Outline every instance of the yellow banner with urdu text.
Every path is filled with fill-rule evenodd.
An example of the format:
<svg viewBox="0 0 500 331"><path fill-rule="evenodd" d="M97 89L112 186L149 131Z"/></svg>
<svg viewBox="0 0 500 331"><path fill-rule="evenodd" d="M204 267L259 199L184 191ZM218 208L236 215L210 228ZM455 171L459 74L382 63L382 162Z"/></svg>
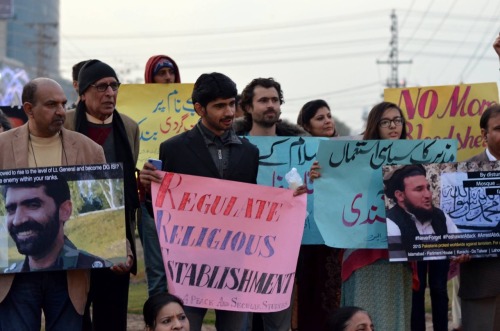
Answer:
<svg viewBox="0 0 500 331"><path fill-rule="evenodd" d="M496 83L480 83L457 85L419 87L388 89L384 89L384 100L398 105L403 111L407 121L407 131L409 139L458 139L458 161L463 161L483 151L486 145L482 138L479 123L480 117L487 107L498 102L498 89Z"/></svg>
<svg viewBox="0 0 500 331"><path fill-rule="evenodd" d="M120 113L126 114L138 123L140 131L140 152L137 164L138 169L142 169L144 163L150 158L158 159L159 155L159 147L161 143L169 138L192 128L197 122L199 118L195 111L192 103L191 96L194 84L124 84L120 86L116 107Z"/></svg>

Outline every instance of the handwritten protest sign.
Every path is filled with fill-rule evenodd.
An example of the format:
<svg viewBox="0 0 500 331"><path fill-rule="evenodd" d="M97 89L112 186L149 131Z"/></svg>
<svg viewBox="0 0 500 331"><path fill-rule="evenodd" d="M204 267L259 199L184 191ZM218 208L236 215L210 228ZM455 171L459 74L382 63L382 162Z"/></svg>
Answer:
<svg viewBox="0 0 500 331"><path fill-rule="evenodd" d="M170 292L180 296L188 306L239 311L268 312L283 310L289 306L293 288L294 276L306 210L306 195L293 197L293 191L283 189L217 179L171 173L165 173L161 184L152 184L153 207Z"/></svg>
<svg viewBox="0 0 500 331"><path fill-rule="evenodd" d="M285 174L295 167L302 176L304 182L307 186L308 199L307 204L307 213L302 240L302 244L324 244L324 242L314 220L313 207L313 195L314 191L312 186L308 179L311 166L315 159L319 141L327 138L309 137L282 137L272 136L260 137L248 136L244 138L247 139L259 148L260 156L257 184L276 187L287 188L288 185L285 179Z"/></svg>
<svg viewBox="0 0 500 331"><path fill-rule="evenodd" d="M426 174L414 174L402 183L411 186L419 180L429 184L430 192L424 189L419 196L423 199L428 199L431 195L432 207L424 204L419 205L409 201L407 197L400 194L394 199L386 198L389 256L391 261L424 260L446 259L463 254L470 254L476 257L490 257L494 254L500 253L500 162L491 163L489 162L481 163L466 162L423 165ZM416 217L425 217L432 220L424 234L414 225L415 219L406 217L406 210L413 212ZM408 167L396 166L383 166L383 174L401 172ZM398 176L395 181L402 181L403 176ZM403 190L407 186L400 186Z"/></svg>
<svg viewBox="0 0 500 331"><path fill-rule="evenodd" d="M455 160L457 144L455 140L446 140L376 140L354 141L320 141L317 158L321 167L321 177L314 182L315 195L314 199L316 223L325 241L328 246L343 248L387 248L387 233L385 221L385 210L383 194L382 166L386 164L405 164L450 162Z"/></svg>
<svg viewBox="0 0 500 331"><path fill-rule="evenodd" d="M119 262L124 262L126 256L124 199L123 186L123 168L121 163L33 168L4 170L0 170L0 188L5 194L0 195L0 273L11 273L47 270L86 269L107 267Z"/></svg>
<svg viewBox="0 0 500 331"><path fill-rule="evenodd" d="M480 152L485 146L480 133L479 120L485 109L493 103L498 103L498 89L496 83L483 83L477 84L419 87L388 89L384 89L384 100L395 103L404 111L407 122L408 135L409 139L458 139L458 150L457 161L463 161Z"/></svg>
<svg viewBox="0 0 500 331"><path fill-rule="evenodd" d="M117 101L117 109L122 113L126 114L138 123L141 132L140 137L140 153L137 165L140 170L149 157L158 159L159 153L159 145L164 141L171 137L190 129L195 125L199 118L194 109L191 99L193 84L122 84L120 88Z"/></svg>

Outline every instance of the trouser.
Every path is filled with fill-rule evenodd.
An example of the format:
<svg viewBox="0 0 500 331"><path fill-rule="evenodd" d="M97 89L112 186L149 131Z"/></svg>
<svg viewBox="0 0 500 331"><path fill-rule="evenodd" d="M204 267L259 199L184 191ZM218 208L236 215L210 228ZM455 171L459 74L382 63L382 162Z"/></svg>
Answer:
<svg viewBox="0 0 500 331"><path fill-rule="evenodd" d="M448 302L447 283L449 267L449 260L437 260L435 261L425 261L417 262L417 270L420 283L420 287L417 291L413 291L412 300L412 306L411 327L412 331L425 331L425 291L428 281L430 292L432 312L433 329L436 331L448 331Z"/></svg>
<svg viewBox="0 0 500 331"><path fill-rule="evenodd" d="M91 269L91 282L90 291L85 313L84 330L104 331L115 330L127 330L127 324L128 295L129 287L130 273L119 275L108 269ZM90 326L90 306L92 303L92 320Z"/></svg>
<svg viewBox="0 0 500 331"><path fill-rule="evenodd" d="M140 238L143 247L144 255L145 269L148 287L148 295L151 296L158 293L163 293L167 292L167 285L165 269L155 223L154 219L148 212L144 202L141 202L141 217L138 224Z"/></svg>

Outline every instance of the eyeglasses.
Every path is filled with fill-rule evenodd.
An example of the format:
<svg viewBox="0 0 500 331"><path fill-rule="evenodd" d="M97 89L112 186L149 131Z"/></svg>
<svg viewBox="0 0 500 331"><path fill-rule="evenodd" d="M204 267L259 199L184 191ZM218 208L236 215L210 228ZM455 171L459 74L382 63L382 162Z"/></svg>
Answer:
<svg viewBox="0 0 500 331"><path fill-rule="evenodd" d="M90 85L96 88L98 92L105 92L110 86L113 91L117 91L121 84L118 82L113 82L109 84L103 83L96 85L92 84Z"/></svg>
<svg viewBox="0 0 500 331"><path fill-rule="evenodd" d="M387 119L385 119L381 120L379 123L379 127L384 128L390 127L392 122L394 125L395 126L400 126L404 123L404 119L401 117L397 117L391 120Z"/></svg>

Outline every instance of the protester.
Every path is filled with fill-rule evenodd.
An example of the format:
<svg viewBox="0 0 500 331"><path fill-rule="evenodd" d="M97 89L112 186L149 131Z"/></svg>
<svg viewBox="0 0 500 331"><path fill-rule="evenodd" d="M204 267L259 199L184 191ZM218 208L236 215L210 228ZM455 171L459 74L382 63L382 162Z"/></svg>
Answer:
<svg viewBox="0 0 500 331"><path fill-rule="evenodd" d="M297 124L300 126L312 136L327 137L339 136L335 126L335 120L333 119L329 105L323 100L319 99L307 102L300 110L297 120Z"/></svg>
<svg viewBox="0 0 500 331"><path fill-rule="evenodd" d="M78 76L80 71L83 66L89 60L85 60L77 63L73 65L72 70L72 85L74 90L75 90L77 97L76 101L72 104L71 105L68 109L75 109L80 99L79 91L78 86Z"/></svg>
<svg viewBox="0 0 500 331"><path fill-rule="evenodd" d="M146 331L163 331L178 330L189 331L190 329L189 321L184 311L184 304L182 300L176 296L166 293L159 293L149 297L147 301L144 303L143 310L143 316L146 327Z"/></svg>
<svg viewBox="0 0 500 331"><path fill-rule="evenodd" d="M37 78L24 85L22 96L23 108L28 118L28 122L22 126L3 133L0 140L0 170L23 168L93 164L106 163L102 147L83 135L64 129L66 98L60 84L48 78ZM69 271L47 271L6 275L0 275L0 330L41 330L41 310L44 314L46 330L82 330L82 318L88 293L89 273L84 270L73 270Z"/></svg>
<svg viewBox="0 0 500 331"><path fill-rule="evenodd" d="M324 245L301 245L297 270L297 290L298 329L302 331L313 330L325 330L326 320L339 308L341 292L341 274L342 250ZM324 100L313 100L304 105L298 115L297 123L313 136L324 137L333 137L336 133L335 122L332 118L329 106ZM315 305L310 304L315 301Z"/></svg>
<svg viewBox="0 0 500 331"><path fill-rule="evenodd" d="M78 78L78 85L80 97L76 110L67 111L68 121L64 124L67 128L84 134L103 147L108 162L123 162L124 177L125 223L127 243L127 258L125 263L120 263L109 269L96 269L92 271L91 280L91 292L89 298L89 306L92 302L92 322L94 330L126 330L128 297L130 272L135 273L137 268L135 262L136 258L134 234L136 221L136 214L139 204L137 185L135 175L135 167L139 152L139 129L137 123L128 117L118 112L115 108L118 91L120 83L114 69L99 60L90 60L81 68Z"/></svg>
<svg viewBox="0 0 500 331"><path fill-rule="evenodd" d="M407 263L388 263L388 249L358 249L345 251L342 267L342 283L341 306L364 306L369 311L375 314L373 319L379 330L410 330L412 271ZM397 105L387 102L383 102L374 106L368 115L367 126L362 139L388 139L393 140L406 139L406 127L403 113ZM310 177L312 181L320 176L320 166L316 163L311 168Z"/></svg>
<svg viewBox="0 0 500 331"><path fill-rule="evenodd" d="M296 125L280 119L281 111L281 106L284 102L283 94L280 84L272 78L256 78L247 85L242 92L241 97L241 106L244 112L244 117L236 120L234 124L235 132L239 135L262 136L303 136L308 135L303 129Z"/></svg>
<svg viewBox="0 0 500 331"><path fill-rule="evenodd" d="M460 283L459 294L461 301L462 325L464 331L487 330L500 330L500 260L497 255L496 257L473 259L460 265ZM495 104L487 108L483 113L480 119L481 134L487 146L485 150L479 154L474 156L466 161L473 162L483 162L496 161L500 159L500 133L497 131L500 126L500 105ZM500 59L500 35L495 40L494 47Z"/></svg>
<svg viewBox="0 0 500 331"><path fill-rule="evenodd" d="M308 135L305 131L298 126L281 120L281 106L284 102L283 92L279 83L272 78L255 78L242 90L240 103L244 113L243 118L237 119L234 124L235 131L238 135L261 136L297 136ZM263 330L267 331L286 330L290 329L292 317L292 306L282 311L267 313L254 313L251 320L249 315L248 327L251 327L254 331Z"/></svg>
<svg viewBox="0 0 500 331"><path fill-rule="evenodd" d="M367 311L358 307L348 306L346 307L339 308L335 314L330 316L328 323L327 330L330 331L375 331L374 325L370 316Z"/></svg>
<svg viewBox="0 0 500 331"><path fill-rule="evenodd" d="M160 153L159 158L163 163L162 170L176 173L231 180L247 183L256 183L259 155L258 149L247 141L237 137L232 128L235 109L236 84L228 77L220 73L202 74L195 83L192 95L193 104L196 112L201 118L195 127L164 142L160 145ZM242 330L248 313L242 312L221 310L217 309L215 326L218 331L233 330ZM186 306L185 311L193 330L197 331L201 330L203 319L208 309ZM161 182L160 176L155 172L156 168L151 163L145 163L140 175L141 182L149 189L151 181Z"/></svg>
<svg viewBox="0 0 500 331"><path fill-rule="evenodd" d="M157 234L156 227L153 216L145 205L146 196L143 187L138 182L141 205L141 216L138 222L138 227L140 239L143 246L145 269L148 287L148 296L167 291L166 275ZM165 55L156 55L149 58L146 65L145 72L145 83L181 83L179 69L175 61L171 58Z"/></svg>
<svg viewBox="0 0 500 331"><path fill-rule="evenodd" d="M176 63L173 59L168 56L164 55L156 55L149 58L146 64L145 69L145 83L180 83L181 79L179 69Z"/></svg>

